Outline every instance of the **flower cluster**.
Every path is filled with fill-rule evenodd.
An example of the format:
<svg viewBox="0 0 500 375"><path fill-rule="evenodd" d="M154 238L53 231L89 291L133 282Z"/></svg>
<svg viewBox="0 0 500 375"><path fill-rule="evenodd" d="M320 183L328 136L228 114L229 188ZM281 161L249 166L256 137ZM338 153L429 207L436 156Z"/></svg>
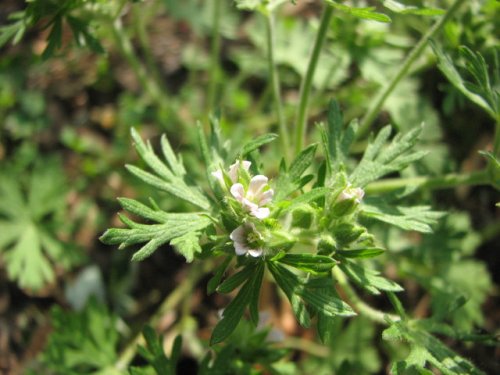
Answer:
<svg viewBox="0 0 500 375"><path fill-rule="evenodd" d="M230 166L227 175L231 183L229 190L232 197L240 204L244 211L249 213L253 217L260 221L270 216L270 209L266 205L271 202L274 194L268 183L268 178L263 175L249 176L248 172L252 162L244 160L236 162ZM261 245L262 241L262 236L251 221L244 223L238 227L229 235L234 244L235 251L237 255L250 255L254 257L262 256L263 252ZM211 174L227 189L223 170L218 170ZM244 178L246 176L250 177L249 180Z"/></svg>

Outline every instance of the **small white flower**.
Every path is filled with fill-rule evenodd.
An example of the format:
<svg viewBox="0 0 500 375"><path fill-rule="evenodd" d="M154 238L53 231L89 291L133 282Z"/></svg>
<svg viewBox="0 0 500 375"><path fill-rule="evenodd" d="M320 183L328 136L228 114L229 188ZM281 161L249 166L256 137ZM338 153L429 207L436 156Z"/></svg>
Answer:
<svg viewBox="0 0 500 375"><path fill-rule="evenodd" d="M245 192L244 186L240 183L236 183L231 186L230 191L234 198L240 202L244 208L248 210L250 214L260 219L267 218L270 214L270 210L266 207L262 207L271 201L274 193L273 189L266 189L268 186L268 178L263 175L257 175L251 178L248 188Z"/></svg>
<svg viewBox="0 0 500 375"><path fill-rule="evenodd" d="M353 188L349 183L347 186L340 194L337 198L337 202L339 202L350 199L354 199L355 202L359 204L364 196L365 193L363 189L358 187L359 188Z"/></svg>
<svg viewBox="0 0 500 375"><path fill-rule="evenodd" d="M253 257L260 257L263 253L263 248L253 248L252 244L256 244L258 240L262 239L261 235L257 231L254 225L250 223L241 225L231 232L230 238L233 242L234 248L237 255L249 255Z"/></svg>
<svg viewBox="0 0 500 375"><path fill-rule="evenodd" d="M236 183L238 180L239 169L242 168L247 172L252 162L244 160L240 161L238 160L233 164L229 167L228 174L230 178L233 183ZM225 185L223 174L222 170L219 169L211 173L222 185Z"/></svg>

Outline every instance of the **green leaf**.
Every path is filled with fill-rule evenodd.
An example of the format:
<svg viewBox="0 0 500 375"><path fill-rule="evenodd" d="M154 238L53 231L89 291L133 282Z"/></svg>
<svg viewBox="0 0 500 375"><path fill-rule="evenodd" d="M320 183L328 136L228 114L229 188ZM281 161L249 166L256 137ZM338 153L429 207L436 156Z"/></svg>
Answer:
<svg viewBox="0 0 500 375"><path fill-rule="evenodd" d="M445 14L445 11L441 9L425 7L409 6L403 4L398 1L392 0L383 0L383 6L389 9L394 12L404 14L410 14L426 16L436 16Z"/></svg>
<svg viewBox="0 0 500 375"><path fill-rule="evenodd" d="M237 295L223 311L222 318L218 323L214 329L211 336L210 345L214 345L221 342L229 336L234 330L242 318L247 305L251 303L254 305L255 293L255 289L260 287L263 275L264 263L259 262L253 275L249 277Z"/></svg>
<svg viewBox="0 0 500 375"><path fill-rule="evenodd" d="M271 134L266 134L259 136L243 146L240 153L240 156L243 157L258 149L260 147L275 140L278 136L277 134L269 133Z"/></svg>
<svg viewBox="0 0 500 375"><path fill-rule="evenodd" d="M355 249L343 250L336 250L336 254L337 254L343 257L350 258L357 258L361 259L366 258L370 258L375 257L384 253L385 251L384 249L380 248L372 247L368 247L370 248Z"/></svg>
<svg viewBox="0 0 500 375"><path fill-rule="evenodd" d="M231 257L228 256L217 268L214 275L209 281L207 285L207 294L211 294L216 291L217 287L220 283L225 272L228 266L231 261Z"/></svg>
<svg viewBox="0 0 500 375"><path fill-rule="evenodd" d="M363 187L368 183L390 173L400 171L413 162L423 157L427 153L423 151L412 151L412 149L417 142L422 129L418 127L405 134L397 134L389 145L385 145L391 133L391 126L386 126L379 132L377 136L368 146L360 162L350 176L349 180L354 186Z"/></svg>
<svg viewBox="0 0 500 375"><path fill-rule="evenodd" d="M367 20L371 20L379 22L389 23L392 22L391 18L383 13L379 13L374 11L375 7L358 8L349 6L344 4L341 4L333 0L327 0L325 1L336 9L341 11L354 17Z"/></svg>
<svg viewBox="0 0 500 375"><path fill-rule="evenodd" d="M305 284L303 289L299 290L299 294L310 307L319 314L332 318L339 316L347 317L356 315L356 314L349 305L340 299L335 290L332 278L328 276L324 277L310 278Z"/></svg>
<svg viewBox="0 0 500 375"><path fill-rule="evenodd" d="M195 254L200 253L202 250L199 241L200 233L191 231L179 237L177 237L171 240L170 244L175 247L178 252L185 257L188 263L193 262Z"/></svg>
<svg viewBox="0 0 500 375"><path fill-rule="evenodd" d="M162 149L168 165L161 161L154 152L150 143L144 143L136 130L132 128L131 133L137 152L147 165L153 170L154 174L144 171L137 167L128 165L127 168L130 172L148 184L167 192L179 198L195 205L203 209L208 209L210 206L209 201L197 187L188 186L184 180L185 170L180 160L176 158L166 138L162 137Z"/></svg>
<svg viewBox="0 0 500 375"><path fill-rule="evenodd" d="M391 370L396 374L407 374L409 369L420 370L416 373L434 373L425 369L425 366L430 365L444 374L449 375L466 375L464 374L476 375L485 374L475 367L472 363L458 355L433 336L425 331L419 328L415 321L400 321L398 322L392 322L391 326L383 332L383 339L392 341L396 340L409 342L411 347L410 353L406 360L395 364Z"/></svg>
<svg viewBox="0 0 500 375"><path fill-rule="evenodd" d="M289 169L280 171L278 179L276 182L276 189L274 200L277 202L285 198L305 185L309 181L301 176L312 163L317 146L318 145L314 144L309 146L301 152L291 164Z"/></svg>
<svg viewBox="0 0 500 375"><path fill-rule="evenodd" d="M120 201L125 207L130 208L132 213L142 216L160 223L161 224L139 224L123 216L119 216L122 220L129 228L112 228L107 230L100 238L101 241L110 245L115 245L119 244L121 249L128 246L146 242L132 257L132 261L140 261L151 255L154 251L162 245L176 238L182 237L177 242L178 249L190 262L195 253L199 252L199 248L196 246L194 238L199 236L199 232L211 224L211 220L207 217L201 214L189 213L170 213L155 211L146 206L132 200L122 198Z"/></svg>
<svg viewBox="0 0 500 375"><path fill-rule="evenodd" d="M41 357L42 364L46 370L53 370L47 373L71 374L82 373L97 373L113 367L117 359L118 331L116 325L116 317L108 312L104 306L91 299L83 311L79 312L66 312L58 306L53 308L51 314L52 319L51 324L53 329Z"/></svg>
<svg viewBox="0 0 500 375"><path fill-rule="evenodd" d="M332 190L328 188L324 188L320 187L321 188L315 188L288 201L282 201L281 204L284 208L283 209L284 212L290 211L305 204L315 201L323 197Z"/></svg>
<svg viewBox="0 0 500 375"><path fill-rule="evenodd" d="M222 284L217 287L217 291L220 293L229 293L238 287L244 282L249 279L256 269L257 265L255 264L248 264L240 271L225 280Z"/></svg>
<svg viewBox="0 0 500 375"><path fill-rule="evenodd" d="M428 233L432 231L431 225L436 224L439 218L443 217L445 213L444 212L432 211L430 206L421 206L405 207L390 205L381 200L368 198L363 202L361 214L364 217L375 219L401 228L405 230L413 230L424 233Z"/></svg>
<svg viewBox="0 0 500 375"><path fill-rule="evenodd" d="M6 167L0 175L0 255L6 268L9 279L17 282L19 286L36 292L55 280L54 268L57 266L63 269L67 269L81 262L83 257L73 245L60 242L53 228L60 228L66 224L62 222L66 208L65 196L66 192L66 182L59 163L52 160L41 160L33 168L29 176L20 176L13 178ZM29 177L25 185L20 181L26 181L25 177Z"/></svg>
<svg viewBox="0 0 500 375"><path fill-rule="evenodd" d="M172 354L170 359L165 355L163 347L163 337L157 335L153 328L148 325L146 325L143 330L143 335L146 342L146 346L139 345L138 352L154 369L157 375L175 375L177 362L179 358L179 354L182 343L182 338L180 335L175 338L172 350ZM138 371L138 367L133 370Z"/></svg>
<svg viewBox="0 0 500 375"><path fill-rule="evenodd" d="M461 55L466 59L466 68L476 82L472 83L465 80L456 68L452 60L436 43L431 41L431 45L438 59L438 67L450 82L464 95L470 100L485 110L492 118L496 120L500 112L500 95L498 89L491 86L488 72L488 68L484 59L480 53L476 53L465 47L461 47Z"/></svg>
<svg viewBox="0 0 500 375"><path fill-rule="evenodd" d="M274 261L267 261L268 267L276 282L286 295L290 302L295 315L300 323L303 327L310 327L310 316L305 305L302 301L299 294L300 291L303 287L303 281L285 267Z"/></svg>
<svg viewBox="0 0 500 375"><path fill-rule="evenodd" d="M340 166L347 160L349 149L353 142L357 131L357 122L354 121L350 123L346 129L344 129L343 118L338 101L332 100L329 104L327 126L320 124L320 131L327 161L327 165L331 175L333 171L338 171Z"/></svg>
<svg viewBox="0 0 500 375"><path fill-rule="evenodd" d="M379 271L372 270L358 265L352 262L346 262L339 263L339 266L353 282L369 292L376 295L380 294L380 290L397 292L405 290L398 284L379 275Z"/></svg>
<svg viewBox="0 0 500 375"><path fill-rule="evenodd" d="M279 262L293 267L309 273L315 274L328 272L335 266L337 262L328 256L308 254L294 254L288 253L278 259Z"/></svg>

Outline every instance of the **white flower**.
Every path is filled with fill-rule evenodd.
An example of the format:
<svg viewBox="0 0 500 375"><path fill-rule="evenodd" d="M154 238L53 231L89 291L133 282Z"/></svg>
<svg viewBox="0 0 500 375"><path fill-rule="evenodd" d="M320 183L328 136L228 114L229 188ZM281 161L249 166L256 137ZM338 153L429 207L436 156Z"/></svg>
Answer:
<svg viewBox="0 0 500 375"><path fill-rule="evenodd" d="M260 219L267 218L270 214L270 210L266 207L262 207L271 201L274 193L274 190L268 188L268 178L263 175L257 175L251 178L248 188L245 192L244 186L240 183L236 183L231 186L230 191L234 198L240 202L244 208L248 210L250 214Z"/></svg>
<svg viewBox="0 0 500 375"><path fill-rule="evenodd" d="M240 167L242 167L247 172L252 162L244 160L240 161L238 160L233 164L229 167L228 174L232 182L235 183L238 181L238 176ZM211 173L222 185L225 185L223 174L222 170L218 170Z"/></svg>
<svg viewBox="0 0 500 375"><path fill-rule="evenodd" d="M345 200L354 199L355 202L359 204L364 196L365 193L363 189L358 187L359 188L353 188L349 183L347 186L340 194L337 198L337 202L340 202Z"/></svg>
<svg viewBox="0 0 500 375"><path fill-rule="evenodd" d="M262 236L257 231L254 225L250 223L241 225L231 232L230 238L233 242L235 251L237 255L249 255L253 257L260 257L263 253L263 248L254 248L257 241L262 239Z"/></svg>

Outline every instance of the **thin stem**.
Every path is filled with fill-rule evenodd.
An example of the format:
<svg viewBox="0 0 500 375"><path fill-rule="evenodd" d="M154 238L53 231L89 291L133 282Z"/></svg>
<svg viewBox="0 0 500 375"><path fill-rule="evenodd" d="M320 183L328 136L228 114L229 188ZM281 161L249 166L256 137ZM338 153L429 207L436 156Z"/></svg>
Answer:
<svg viewBox="0 0 500 375"><path fill-rule="evenodd" d="M213 3L213 20L211 54L210 67L210 80L208 92L208 102L209 110L213 111L215 106L217 105L217 90L221 73L220 68L220 60L219 62L221 40L220 35L220 29L221 7L222 3L221 0L215 0Z"/></svg>
<svg viewBox="0 0 500 375"><path fill-rule="evenodd" d="M306 124L307 120L309 99L313 80L322 47L326 38L328 28L333 12L333 8L325 3L325 8L321 20L319 28L307 68L306 74L301 84L298 110L295 133L295 151L297 155L302 149L305 142L306 132Z"/></svg>
<svg viewBox="0 0 500 375"><path fill-rule="evenodd" d="M344 273L338 268L334 266L333 273L338 283L346 295L350 304L361 314L365 316L375 322L382 324L387 325L387 318L392 321L399 321L402 319L398 316L393 314L389 314L382 311L377 310L366 304L356 293L354 289L350 285L348 280Z"/></svg>
<svg viewBox="0 0 500 375"><path fill-rule="evenodd" d="M451 188L462 185L466 185L470 186L475 185L484 185L490 183L490 177L487 170L482 170L469 173L459 174L454 174L456 173L435 177L421 177L399 178L394 178L381 180L368 184L364 189L366 193L371 194L385 193L409 186L413 186L419 189L426 189L435 190Z"/></svg>
<svg viewBox="0 0 500 375"><path fill-rule="evenodd" d="M434 24L411 51L401 66L396 74L388 84L380 90L374 101L371 104L367 112L360 123L360 127L357 136L359 138L364 136L369 130L374 121L378 115L384 102L392 92L399 82L408 72L411 66L414 62L421 54L430 39L436 35L451 17L466 0L455 0L451 6L440 20Z"/></svg>
<svg viewBox="0 0 500 375"><path fill-rule="evenodd" d="M197 283L211 268L212 264L206 261L201 264L197 263L190 266L189 272L187 278L175 289L172 292L163 302L159 308L149 320L149 324L156 325L161 318L166 312L174 309L186 299L190 297L192 291L195 287ZM115 364L115 368L121 370L125 370L133 359L136 354L137 346L144 344L144 339L141 331L136 335L121 353Z"/></svg>
<svg viewBox="0 0 500 375"><path fill-rule="evenodd" d="M158 83L148 73L146 69L136 55L130 40L127 36L120 17L117 17L112 24L111 30L116 43L120 51L127 61L134 72L141 85L153 101L158 105L161 110L168 110L168 99Z"/></svg>
<svg viewBox="0 0 500 375"><path fill-rule="evenodd" d="M281 98L281 91L279 78L274 56L275 46L275 37L274 14L271 10L265 17L266 18L267 34L268 61L270 78L272 86L275 108L278 119L280 139L281 141L282 154L287 161L289 146L289 140Z"/></svg>

